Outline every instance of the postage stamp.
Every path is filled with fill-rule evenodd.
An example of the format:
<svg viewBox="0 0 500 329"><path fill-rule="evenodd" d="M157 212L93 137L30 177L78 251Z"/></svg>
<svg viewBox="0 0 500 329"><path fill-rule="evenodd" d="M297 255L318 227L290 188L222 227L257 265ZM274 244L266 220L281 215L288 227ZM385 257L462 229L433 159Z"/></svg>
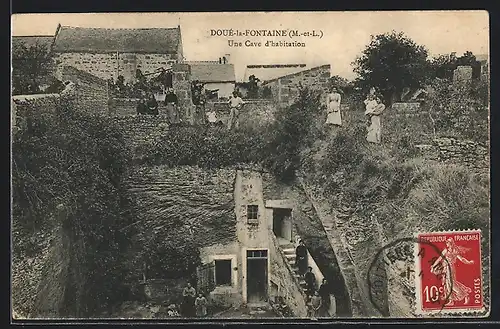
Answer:
<svg viewBox="0 0 500 329"><path fill-rule="evenodd" d="M416 310L417 314L481 313L485 311L483 296L483 284L481 259L481 230L476 230L463 231L417 233L418 246L415 250L415 265L416 271L415 280ZM432 247L437 245L437 249Z"/></svg>

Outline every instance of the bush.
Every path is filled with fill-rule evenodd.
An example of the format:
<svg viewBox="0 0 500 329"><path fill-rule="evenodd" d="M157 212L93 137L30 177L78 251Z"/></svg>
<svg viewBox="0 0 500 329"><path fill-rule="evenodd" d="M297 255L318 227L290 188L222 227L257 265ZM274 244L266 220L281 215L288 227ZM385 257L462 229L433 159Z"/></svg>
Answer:
<svg viewBox="0 0 500 329"><path fill-rule="evenodd" d="M133 220L133 215L123 209L130 209L128 195L122 185L130 157L119 128L104 118L80 113L73 109L71 104L63 102L52 114L28 108L22 115L29 118L27 128L16 133L13 137L12 153L13 163L12 182L13 186L13 215L15 226L20 230L35 232L41 230L50 230L55 224L56 210L60 204L64 205L65 215L61 224L65 232L70 238L74 247L70 250L72 262L70 267L80 275L68 280L81 280L69 284L76 287L73 296L67 296L68 306L76 316L84 316L104 307L120 297L118 293L123 289L123 251L128 245L129 236L121 233L119 229ZM26 236L14 242L13 252L19 254Z"/></svg>
<svg viewBox="0 0 500 329"><path fill-rule="evenodd" d="M432 84L432 91L429 95L427 102L427 106L435 122L435 129L437 134L443 136L443 135L469 139L483 143L487 141L489 137L488 130L488 109L489 101L488 88L488 83L484 81L473 81L469 84L460 85L452 84L445 80L435 79Z"/></svg>

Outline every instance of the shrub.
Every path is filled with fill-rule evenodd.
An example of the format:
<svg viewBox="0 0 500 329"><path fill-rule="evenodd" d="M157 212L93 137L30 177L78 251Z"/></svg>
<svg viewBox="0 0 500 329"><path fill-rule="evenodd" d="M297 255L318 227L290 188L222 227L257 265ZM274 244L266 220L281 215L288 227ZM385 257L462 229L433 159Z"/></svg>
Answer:
<svg viewBox="0 0 500 329"><path fill-rule="evenodd" d="M65 216L61 225L65 232L71 239L73 246L70 251L72 262L70 266L79 275L69 279L76 290L72 296L67 296L68 306L76 316L89 314L108 305L120 297L118 292L122 290L123 266L123 251L128 245L129 236L121 233L119 229L131 221L134 215L126 211L130 201L122 185L129 159L129 154L119 128L104 118L77 112L69 103L63 102L52 114L28 108L23 114L30 119L27 128L20 131L13 136L13 170L12 174L13 192L13 215L15 227L33 232L41 230L50 230L54 225L56 209L60 204L64 205ZM22 251L24 236L14 242L14 254Z"/></svg>

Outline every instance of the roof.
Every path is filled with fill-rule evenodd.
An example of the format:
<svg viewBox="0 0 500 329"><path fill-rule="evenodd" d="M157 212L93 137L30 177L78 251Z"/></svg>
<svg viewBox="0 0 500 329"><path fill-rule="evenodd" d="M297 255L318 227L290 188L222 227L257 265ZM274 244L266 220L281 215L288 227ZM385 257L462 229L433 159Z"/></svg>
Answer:
<svg viewBox="0 0 500 329"><path fill-rule="evenodd" d="M52 43L54 39L54 36L12 36L12 54L15 59L17 51L16 50L23 46L27 48L32 47L30 46L38 45L46 48L48 54Z"/></svg>
<svg viewBox="0 0 500 329"><path fill-rule="evenodd" d="M292 76L298 73L304 73L309 71L316 70L322 68L330 68L330 64L326 64L324 65L318 66L305 69L301 70L277 77L273 79L267 80L266 80L264 84L266 84L279 79L277 78L287 78Z"/></svg>
<svg viewBox="0 0 500 329"><path fill-rule="evenodd" d="M247 65L243 81L249 81L249 76L253 75L262 81L271 80L282 76L299 72L308 68L306 64L270 64L268 65Z"/></svg>
<svg viewBox="0 0 500 329"><path fill-rule="evenodd" d="M203 82L235 82L235 72L233 64L216 64L204 63L202 64L191 64L191 80L197 80Z"/></svg>
<svg viewBox="0 0 500 329"><path fill-rule="evenodd" d="M133 29L88 28L61 26L58 30L54 44L54 51L59 52L88 52L97 53L120 52L147 53L176 53L181 39L180 27L174 28L155 28Z"/></svg>

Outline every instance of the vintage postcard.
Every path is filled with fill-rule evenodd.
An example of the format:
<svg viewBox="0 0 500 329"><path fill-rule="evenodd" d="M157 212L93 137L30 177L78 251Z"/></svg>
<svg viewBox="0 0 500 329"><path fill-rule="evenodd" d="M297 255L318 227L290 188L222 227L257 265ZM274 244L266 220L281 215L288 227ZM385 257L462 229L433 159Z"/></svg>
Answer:
<svg viewBox="0 0 500 329"><path fill-rule="evenodd" d="M337 321L342 319L413 318L486 318L490 313L490 289L489 20L487 11L341 11L335 12L303 12L24 14L12 15L12 209L11 302L13 320L94 319L150 320L173 322L187 318L194 322L260 319Z"/></svg>

